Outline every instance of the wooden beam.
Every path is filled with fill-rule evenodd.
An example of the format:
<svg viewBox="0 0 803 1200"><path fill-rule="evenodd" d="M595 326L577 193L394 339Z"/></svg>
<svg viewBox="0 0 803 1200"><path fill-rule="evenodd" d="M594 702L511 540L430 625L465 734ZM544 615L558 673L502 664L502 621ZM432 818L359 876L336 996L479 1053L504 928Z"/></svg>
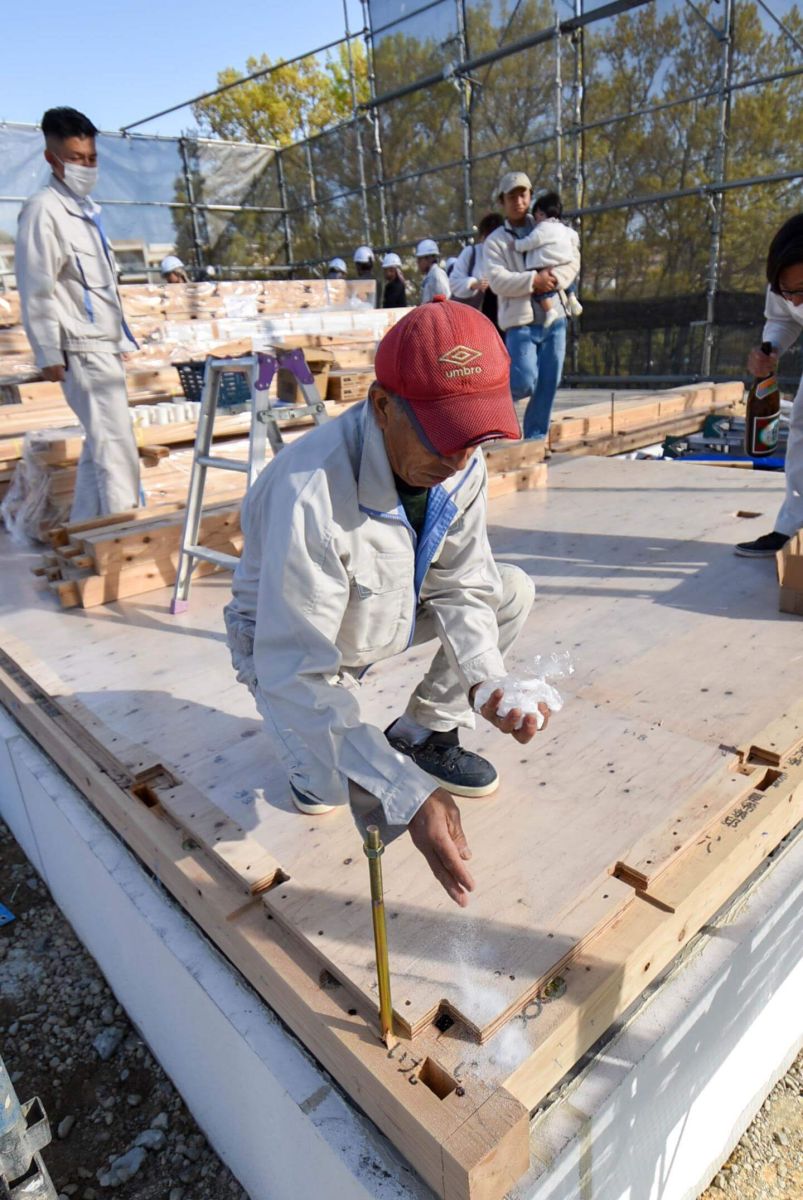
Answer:
<svg viewBox="0 0 803 1200"><path fill-rule="evenodd" d="M183 833L160 807L134 802L111 776L99 771L90 756L60 727L48 705L38 703L0 663L0 700L165 886L346 1091L357 1102L443 1200L501 1200L529 1162L527 1110L503 1089L491 1088L467 1074L459 1086L442 1097L426 1083L425 1061L412 1045L399 1039L388 1049L373 1028L352 1006L350 994L321 980L319 963L282 930L259 903L242 906L242 893L201 847L188 846Z"/></svg>
<svg viewBox="0 0 803 1200"><path fill-rule="evenodd" d="M603 934L596 938L562 973L559 996L538 1008L539 1038L537 1050L505 1081L506 1089L531 1111L546 1094L672 960L682 946L727 902L728 898L803 818L803 752L799 751L788 759L786 769L766 790L753 792L727 812L715 826L661 875L655 898L639 896Z"/></svg>

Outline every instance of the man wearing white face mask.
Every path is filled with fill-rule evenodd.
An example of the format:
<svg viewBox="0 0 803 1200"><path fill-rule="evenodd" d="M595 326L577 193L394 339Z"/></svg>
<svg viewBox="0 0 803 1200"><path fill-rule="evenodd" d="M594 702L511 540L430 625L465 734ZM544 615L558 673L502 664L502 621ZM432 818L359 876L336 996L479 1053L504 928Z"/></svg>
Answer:
<svg viewBox="0 0 803 1200"><path fill-rule="evenodd" d="M78 467L71 521L81 521L138 507L140 491L138 454L129 415L122 354L137 347L126 323L116 280L116 266L100 218L100 209L90 196L98 175L94 124L74 109L64 107L47 110L42 120L46 160L54 172L45 187L27 200L21 211L16 245L15 268L25 329L44 379L61 383L68 403L85 430L85 441Z"/></svg>

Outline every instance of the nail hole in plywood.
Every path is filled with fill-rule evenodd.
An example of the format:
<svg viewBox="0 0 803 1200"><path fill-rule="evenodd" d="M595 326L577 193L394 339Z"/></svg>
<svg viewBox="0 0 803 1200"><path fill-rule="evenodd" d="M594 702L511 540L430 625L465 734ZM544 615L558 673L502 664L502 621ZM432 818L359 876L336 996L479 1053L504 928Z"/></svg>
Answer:
<svg viewBox="0 0 803 1200"><path fill-rule="evenodd" d="M442 1067L432 1059L428 1057L424 1062L418 1075L419 1081L431 1090L439 1099L443 1100L457 1090L457 1081Z"/></svg>

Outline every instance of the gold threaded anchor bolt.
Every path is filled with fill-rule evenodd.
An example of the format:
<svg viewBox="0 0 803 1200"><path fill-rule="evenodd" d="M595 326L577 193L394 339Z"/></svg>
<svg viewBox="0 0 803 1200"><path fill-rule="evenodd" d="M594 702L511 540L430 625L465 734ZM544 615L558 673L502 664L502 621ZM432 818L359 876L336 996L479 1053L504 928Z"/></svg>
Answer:
<svg viewBox="0 0 803 1200"><path fill-rule="evenodd" d="M381 1037L386 1044L393 1035L393 1021L389 961L381 860L384 849L377 826L371 824L367 829L363 850L369 861L370 884L375 951L379 996Z"/></svg>

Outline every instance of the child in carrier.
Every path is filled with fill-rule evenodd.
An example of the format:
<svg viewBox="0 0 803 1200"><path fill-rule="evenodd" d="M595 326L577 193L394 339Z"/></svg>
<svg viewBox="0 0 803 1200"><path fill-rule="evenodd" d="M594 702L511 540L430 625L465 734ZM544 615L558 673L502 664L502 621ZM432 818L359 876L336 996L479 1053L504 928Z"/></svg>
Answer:
<svg viewBox="0 0 803 1200"><path fill-rule="evenodd" d="M579 317L584 310L576 296L576 281L580 268L579 236L576 231L561 221L562 203L557 192L549 192L537 198L533 205L532 212L536 225L531 233L516 240L516 250L523 252L534 252L535 257L530 263L535 269L550 268L558 279L559 289L533 298L533 304L538 303L544 314L543 328L551 327L565 312L572 317Z"/></svg>

